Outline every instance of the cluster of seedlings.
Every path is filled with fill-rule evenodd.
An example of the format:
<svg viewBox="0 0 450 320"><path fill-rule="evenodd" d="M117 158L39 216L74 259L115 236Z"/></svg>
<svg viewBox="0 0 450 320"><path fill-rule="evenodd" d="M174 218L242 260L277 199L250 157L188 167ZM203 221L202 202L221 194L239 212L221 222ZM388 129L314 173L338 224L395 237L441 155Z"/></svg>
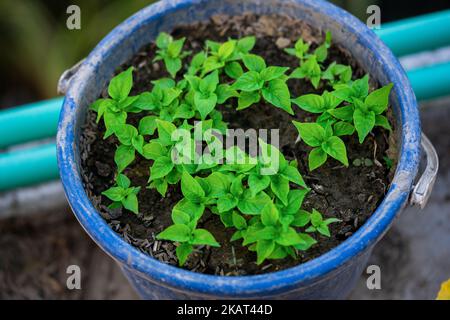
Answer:
<svg viewBox="0 0 450 320"><path fill-rule="evenodd" d="M284 50L299 59L299 67L294 70L280 66L269 66L262 57L251 53L256 41L253 36L223 42L205 41L204 51L194 54L183 50L185 38L174 40L169 34L161 33L156 40L157 52L155 60L162 60L171 77L152 81L152 90L130 97L133 81L133 67L125 70L110 81L108 88L109 98L96 100L90 107L97 113L97 122L103 120L105 126L104 139L114 134L119 142L114 158L117 167L116 184L102 193L112 201L110 208L122 207L139 214L138 194L141 188L133 186L123 172L139 155L150 161L148 188L156 189L164 198L169 185L180 185L183 197L172 209L173 224L157 235L158 239L177 242L176 254L180 265L184 264L196 245L221 246L209 231L198 226L206 210L216 215L226 228L235 228L231 241L239 241L257 254L257 265L268 259L282 259L288 256L297 257L298 251L307 250L316 243L314 232L330 237L329 224L339 221L335 218L324 219L321 213L314 209L310 213L302 208L303 200L310 190L303 180L296 161L288 161L279 149L260 138L258 155L252 155L236 146L225 148L218 135L227 135L227 123L223 121L219 106L226 105L239 111L250 107L258 108L258 102L262 100L293 115L295 106L316 115L315 122L304 123L293 121L301 140L312 148L308 158L310 171L320 167L331 157L348 166L347 150L341 136L357 134L361 144L376 125L391 130L386 114L391 85L369 92L368 76L352 81L352 67L334 63L325 68L324 64L331 42L331 34L327 33L323 44L313 50L300 38L293 47ZM305 78L317 89L321 83L326 89L321 95L308 94L292 98L286 82ZM136 127L127 123L128 113L138 113L140 121ZM198 152L198 145L210 151Z"/></svg>

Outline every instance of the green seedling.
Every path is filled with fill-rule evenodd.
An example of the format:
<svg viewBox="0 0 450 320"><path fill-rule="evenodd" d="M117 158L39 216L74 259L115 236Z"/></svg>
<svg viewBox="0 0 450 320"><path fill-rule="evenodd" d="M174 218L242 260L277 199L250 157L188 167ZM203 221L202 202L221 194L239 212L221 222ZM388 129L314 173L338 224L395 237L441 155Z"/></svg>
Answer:
<svg viewBox="0 0 450 320"><path fill-rule="evenodd" d="M228 76L233 79L236 79L243 74L243 70L241 64L237 61L242 59L243 55L248 54L253 48L257 39L252 36L236 40L232 39L222 44L217 42L211 41L206 42L209 52L209 56L205 58L202 67L202 74L204 75L215 70L223 69Z"/></svg>
<svg viewBox="0 0 450 320"><path fill-rule="evenodd" d="M142 111L150 111L155 114L164 114L169 109L173 108L173 106L179 106L179 100L182 90L178 88L176 83L174 80L165 78L167 79L161 79L157 81L153 81L153 87L152 91L143 93L139 95L138 99L134 102L134 107Z"/></svg>
<svg viewBox="0 0 450 320"><path fill-rule="evenodd" d="M313 148L309 154L308 160L309 164L309 170L311 171L323 165L327 160L328 156L330 156L346 166L349 166L345 144L339 137L335 135L331 126L327 124L326 129L317 123L301 123L293 120L293 123L299 131L300 137L305 143Z"/></svg>
<svg viewBox="0 0 450 320"><path fill-rule="evenodd" d="M337 108L330 112L332 116L340 120L353 124L357 132L360 143L363 143L367 135L372 131L375 126L380 126L388 130L392 130L387 118L383 114L387 109L389 102L389 94L394 84L389 84L379 89L375 90L369 94L368 75L363 78L356 81L349 85L339 85L333 93L337 97L345 101L349 104L340 108Z"/></svg>
<svg viewBox="0 0 450 320"><path fill-rule="evenodd" d="M192 76L196 76L202 69L205 62L207 58L207 54L205 51L201 51L197 53L196 53L191 60L188 70L186 74Z"/></svg>
<svg viewBox="0 0 450 320"><path fill-rule="evenodd" d="M394 161L390 158L386 156L384 156L383 159L385 163L387 168L390 169L393 167L394 163Z"/></svg>
<svg viewBox="0 0 450 320"><path fill-rule="evenodd" d="M354 133L355 129L353 125L347 122L343 121L339 121L332 115L335 109L344 101L338 98L331 93L325 91L322 95L310 94L303 95L297 98L292 100L292 102L304 110L311 113L320 114L316 121L324 127L329 124L333 125L334 136L352 135Z"/></svg>
<svg viewBox="0 0 450 320"><path fill-rule="evenodd" d="M314 53L309 53L310 48L310 44L303 42L305 41L301 38L296 42L294 48L288 48L284 51L289 54L298 58L301 64L308 60L310 57L315 57L317 62L322 63L327 59L328 55L328 50L331 45L332 36L330 32L326 32L325 37L324 43L317 47L313 52Z"/></svg>
<svg viewBox="0 0 450 320"><path fill-rule="evenodd" d="M269 259L296 258L299 251L307 250L317 242L312 233L329 234L328 225L339 220L333 218L324 220L317 211L309 212L302 209L303 201L310 190L303 179L296 161L288 161L278 148L259 139L259 154L252 156L235 146L225 149L216 134L226 134L227 126L220 110L230 105L239 111L263 100L292 114L290 91L286 83L288 67L268 66L262 57L250 53L255 44L255 37L247 37L222 43L207 41L203 51L197 52L185 66L182 61L189 53L183 51L184 39L174 40L169 34L161 33L156 42L158 49L154 60L163 60L172 78L163 78L151 82L151 91L145 91L136 96L130 96L133 83L132 67L113 78L108 87L109 98L96 101L91 108L97 112L97 122L103 118L106 127L105 138L114 134L119 144L114 159L117 166L116 184L101 194L113 201L110 208L122 207L138 214L138 188L131 186L131 182L123 173L136 159L149 162L148 188L155 189L164 197L170 186L180 187L183 197L172 209L172 224L156 236L160 239L177 243L176 253L180 266L184 265L196 246L207 245L215 248L221 246L209 231L203 228L204 214L220 219L225 227L235 229L231 241L239 241L251 251L256 252L258 265ZM337 94L325 92L321 95L300 96L292 102L304 110L319 114L318 123L308 124L295 123L303 140L314 148L310 155L310 170L320 167L329 155L348 166L345 146L339 136L354 133L353 119L341 120L335 111L347 107L357 109L359 97L371 112L375 106L367 92L367 101L355 92L359 80L348 84L351 89L342 86L348 77L348 71L333 64L322 74L322 65L326 59L331 39L327 34L327 41L310 54L309 45L299 40L293 48L286 51L301 60L301 68L319 69L320 77L326 78L336 89ZM137 113L131 120L133 124L127 123L128 113ZM207 153L197 153L198 147L209 149ZM176 77L181 70L188 70L181 76ZM348 97L340 97L347 93Z"/></svg>
<svg viewBox="0 0 450 320"><path fill-rule="evenodd" d="M351 66L341 65L343 64L337 64L336 62L332 62L327 68L326 70L322 72L321 79L326 81L333 87L338 86L336 85L346 84L350 82L352 78L352 70Z"/></svg>
<svg viewBox="0 0 450 320"><path fill-rule="evenodd" d="M247 55L243 56L243 62L248 71L240 76L232 86L235 89L240 91L237 110L241 110L249 107L253 104L259 102L262 97L268 102L275 106L284 110L290 114L294 114L291 107L290 94L289 89L286 83L287 78L285 74L289 68L284 67L272 66L267 67L266 63L262 57L251 54Z"/></svg>
<svg viewBox="0 0 450 320"><path fill-rule="evenodd" d="M119 174L116 179L117 185L101 193L114 202L109 206L111 209L123 207L126 209L131 211L136 214L139 212L137 195L140 191L140 187L130 187L131 183L129 179L123 174Z"/></svg>
<svg viewBox="0 0 450 320"><path fill-rule="evenodd" d="M369 92L369 79L368 75L366 75L360 79L344 84L342 84L335 86L333 93L335 96L351 104L356 100L364 100L367 96Z"/></svg>
<svg viewBox="0 0 450 320"><path fill-rule="evenodd" d="M157 239L169 240L180 243L176 250L176 252L180 265L183 265L194 248L194 245L207 245L215 247L219 247L220 245L211 233L205 229L198 229L197 224L202 216L206 206L211 202L207 194L211 186L204 181L200 183L201 180L193 178L189 173L183 172L181 183L181 188L184 198L173 208L172 215L172 221L175 223L164 230L164 231L157 235Z"/></svg>
<svg viewBox="0 0 450 320"><path fill-rule="evenodd" d="M186 80L189 82L191 90L191 95L193 95L193 102L197 111L198 111L202 120L203 120L213 111L217 104L223 104L228 99L234 96L237 96L237 92L231 88L228 84L219 84L219 77L217 69L202 79L195 76L185 76Z"/></svg>
<svg viewBox="0 0 450 320"><path fill-rule="evenodd" d="M135 151L138 151L141 155L143 151L144 139L143 135L139 133L137 129L131 125L126 124L123 124L115 126L115 134L120 142L121 143L116 150L114 158L116 164L118 168L118 172L120 173L134 161L135 157Z"/></svg>
<svg viewBox="0 0 450 320"><path fill-rule="evenodd" d="M262 154L259 159L259 169L260 175L270 176L270 189L283 204L288 205L288 196L291 183L303 188L307 188L307 187L297 167L295 162L288 163L282 153L275 147L260 140L259 142L262 150ZM277 166L273 166L274 162L279 164ZM277 169L273 171L272 167Z"/></svg>
<svg viewBox="0 0 450 320"><path fill-rule="evenodd" d="M310 216L311 222L311 226L306 229L306 232L318 232L323 235L327 237L331 237L330 232L328 226L329 224L337 222L339 222L342 220L335 218L330 218L323 220L322 214L316 210L314 208Z"/></svg>
<svg viewBox="0 0 450 320"><path fill-rule="evenodd" d="M322 74L323 64L328 56L328 50L331 45L331 33L327 32L326 34L324 43L315 49L313 53L308 53L311 45L304 43L302 39L299 39L296 43L294 48L289 48L284 50L289 54L296 56L300 62L300 67L296 68L289 76L290 79L308 79L311 83L315 89L317 89L323 76ZM328 74L325 76L329 76L329 72Z"/></svg>
<svg viewBox="0 0 450 320"><path fill-rule="evenodd" d="M195 149L195 144L188 129L181 132L186 133L187 137L182 135L178 136L175 135L177 128L173 123L156 118L155 122L158 134L158 138L153 139L148 143L143 146L142 153L143 157L154 161L150 168L149 187L154 188L164 197L169 184L177 184L180 180L183 173L186 172L193 173L196 169L195 161L196 156ZM176 161L181 157L183 161L179 163Z"/></svg>
<svg viewBox="0 0 450 320"><path fill-rule="evenodd" d="M278 201L276 203L268 202L263 208L260 214L247 221L240 220L233 214L233 224L237 230L233 236L232 241L243 239L243 245L250 245L250 250L256 251L257 255L257 264L261 264L266 259L282 259L289 255L295 257L297 250L305 251L318 242L308 234L296 231L299 228L304 228L311 224L313 215L305 211L300 209L304 198L308 190L291 190L288 195L288 204L286 205ZM312 230L313 224L306 229ZM326 220L327 224L334 222ZM321 231L325 228L321 226Z"/></svg>
<svg viewBox="0 0 450 320"><path fill-rule="evenodd" d="M133 69L131 66L130 68L122 72L113 78L108 87L108 93L111 98L105 99L100 99L95 102L89 107L97 113L97 117L96 122L98 123L103 117L106 130L104 137L105 139L113 134L115 126L122 124L125 124L128 112L136 112L134 105L139 96L129 96L133 83L132 75Z"/></svg>
<svg viewBox="0 0 450 320"><path fill-rule="evenodd" d="M297 57L300 61L304 61L306 57L310 47L310 44L304 42L303 38L299 38L296 43L295 42L294 48L287 48L283 50L290 55Z"/></svg>
<svg viewBox="0 0 450 320"><path fill-rule="evenodd" d="M243 244L246 245L256 243L255 248L257 255L257 264L261 264L265 259L272 258L286 257L289 254L295 255L294 251L291 247L299 245L306 245L306 242L302 236L292 226L285 227L280 222L280 212L274 203L268 203L263 209L259 218L258 221L250 225L246 231L243 240Z"/></svg>
<svg viewBox="0 0 450 320"><path fill-rule="evenodd" d="M352 164L356 167L364 166L369 167L373 166L373 161L371 159L367 158L357 158L353 160Z"/></svg>
<svg viewBox="0 0 450 320"><path fill-rule="evenodd" d="M175 78L177 73L181 70L182 66L182 59L191 54L190 52L186 52L182 50L185 40L185 38L174 40L173 37L168 34L163 32L164 33L160 33L156 40L156 46L158 47L157 54L153 61L163 60L167 70L173 79Z"/></svg>
<svg viewBox="0 0 450 320"><path fill-rule="evenodd" d="M320 65L317 60L317 56L311 55L305 62L301 64L301 66L297 68L289 75L289 79L308 79L316 90L319 87L322 74Z"/></svg>

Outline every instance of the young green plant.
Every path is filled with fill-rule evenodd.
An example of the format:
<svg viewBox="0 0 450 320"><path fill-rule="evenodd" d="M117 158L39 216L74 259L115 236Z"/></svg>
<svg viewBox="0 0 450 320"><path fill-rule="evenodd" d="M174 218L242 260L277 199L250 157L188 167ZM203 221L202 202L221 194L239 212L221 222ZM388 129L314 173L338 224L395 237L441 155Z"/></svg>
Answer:
<svg viewBox="0 0 450 320"><path fill-rule="evenodd" d="M316 90L319 87L322 76L323 63L324 63L328 56L328 50L331 45L331 32L326 32L324 43L317 47L312 53L308 53L310 45L306 43L300 38L296 43L294 48L285 49L285 52L298 58L301 65L293 71L289 76L290 79L308 79Z"/></svg>
<svg viewBox="0 0 450 320"><path fill-rule="evenodd" d="M212 71L223 69L228 76L233 79L236 79L244 73L241 65L238 61L242 59L242 57L250 52L253 48L257 38L250 36L235 40L231 39L224 43L220 43L212 41L205 41L209 52L209 56L205 57L201 67L203 76ZM202 57L198 56L196 61L193 61L193 65L199 65Z"/></svg>
<svg viewBox="0 0 450 320"><path fill-rule="evenodd" d="M160 33L156 40L156 45L158 48L156 56L153 61L158 61L163 60L167 70L173 79L177 74L182 68L182 59L191 54L192 53L183 51L183 47L185 40L185 38L174 40L172 36L164 32Z"/></svg>
<svg viewBox="0 0 450 320"><path fill-rule="evenodd" d="M122 206L136 214L139 214L137 194L140 192L140 187L131 187L131 182L126 176L122 174L118 174L116 178L116 185L101 193L114 202L109 206L111 209L118 208L122 207Z"/></svg>
<svg viewBox="0 0 450 320"><path fill-rule="evenodd" d="M98 123L103 118L106 129L104 136L105 139L112 135L116 126L121 124L125 124L128 112L135 112L133 104L137 100L139 96L129 96L133 85L133 78L132 76L133 68L131 67L111 79L108 88L108 93L110 98L96 100L90 107L93 111L97 112L97 117L96 122Z"/></svg>
<svg viewBox="0 0 450 320"><path fill-rule="evenodd" d="M293 111L291 107L290 92L286 82L287 78L284 74L290 69L286 67L272 66L267 67L265 60L260 56L252 54L243 55L243 62L248 71L242 74L232 85L233 89L239 90L238 106L237 110L245 109L260 101L262 96L268 103L284 110L292 115Z"/></svg>
<svg viewBox="0 0 450 320"><path fill-rule="evenodd" d="M387 118L384 114L388 108L389 102L389 97L393 84L389 84L374 91L369 94L368 75L349 84L336 86L336 90L332 94L348 103L347 105L340 108L337 108L330 112L332 116L340 120L353 124L357 132L358 136L359 142L363 143L367 135L372 131L375 126L380 126L388 130L392 130Z"/></svg>
<svg viewBox="0 0 450 320"><path fill-rule="evenodd" d="M263 100L293 115L285 67L267 65L263 58L250 52L257 41L253 36L221 43L207 40L204 51L197 52L183 69L183 59L190 53L182 51L185 39L174 40L169 34L161 33L156 42L158 49L154 61L163 60L172 78L162 78L151 82L151 90L130 97L133 84L132 67L113 78L108 88L110 98L97 100L91 107L97 114L97 123L103 117L106 129L105 139L114 134L118 145L114 159L117 166L116 185L101 193L112 201L111 208L123 208L139 214L138 195L140 188L131 186L131 182L123 173L136 159L149 162L148 188L155 189L164 197L170 186L180 187L183 197L172 209L172 224L157 235L157 239L175 242L178 261L181 267L198 246L220 247L219 243L211 233L202 227L204 214L217 216L226 228L235 228L231 241L240 241L251 251L256 252L258 265L269 259L282 259L288 256L297 257L298 251L307 250L317 242L312 233L329 236L328 224L339 221L333 218L324 219L316 210L309 212L302 209L303 201L309 191L295 160L289 162L278 148L261 140L258 144L260 149L257 156L251 156L236 146L223 149L223 143L214 134L226 133L227 125L218 106L236 103L238 112ZM347 160L345 149L338 136L345 134L342 122L351 127L350 121L337 121L332 113L345 99L326 93L316 96L298 97L292 101L305 110L322 114L317 128L306 129L306 133L300 133L304 141L314 144L313 152L332 156L345 164ZM306 64L315 59L320 68L327 56L330 38L309 55L309 45L299 41L291 52ZM198 154L198 145L215 152ZM333 70L332 75L338 83L341 72ZM128 113L137 113L128 122ZM181 70L187 70L182 76L177 76Z"/></svg>
<svg viewBox="0 0 450 320"><path fill-rule="evenodd" d="M299 132L300 137L305 143L313 148L309 154L308 160L309 166L309 170L312 171L323 165L327 160L328 156L330 156L343 164L343 165L348 166L348 161L346 147L342 139L335 135L330 123L325 128L317 123L301 123L293 120L293 122Z"/></svg>

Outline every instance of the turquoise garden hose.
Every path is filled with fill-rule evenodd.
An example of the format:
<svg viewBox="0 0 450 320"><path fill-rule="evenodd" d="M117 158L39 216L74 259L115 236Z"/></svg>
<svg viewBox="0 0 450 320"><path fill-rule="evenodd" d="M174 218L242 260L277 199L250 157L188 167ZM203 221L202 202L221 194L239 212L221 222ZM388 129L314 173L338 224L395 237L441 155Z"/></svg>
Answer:
<svg viewBox="0 0 450 320"><path fill-rule="evenodd" d="M42 101L0 111L0 149L10 146L20 144L26 142L55 136L56 132L58 119L62 104L62 98L56 98L48 100Z"/></svg>
<svg viewBox="0 0 450 320"><path fill-rule="evenodd" d="M414 90L416 96L418 100L428 100L449 95L450 95L450 63L443 63L423 68L412 70L408 72L408 76ZM450 31L450 25L449 28Z"/></svg>
<svg viewBox="0 0 450 320"><path fill-rule="evenodd" d="M427 50L431 50L450 45L450 9L438 12L382 24L380 30L374 30L377 34L387 45L396 56L401 56L415 53Z"/></svg>
<svg viewBox="0 0 450 320"><path fill-rule="evenodd" d="M39 183L56 179L59 177L56 156L56 146L53 142L47 144L12 152L8 152L0 154L0 192L6 190Z"/></svg>

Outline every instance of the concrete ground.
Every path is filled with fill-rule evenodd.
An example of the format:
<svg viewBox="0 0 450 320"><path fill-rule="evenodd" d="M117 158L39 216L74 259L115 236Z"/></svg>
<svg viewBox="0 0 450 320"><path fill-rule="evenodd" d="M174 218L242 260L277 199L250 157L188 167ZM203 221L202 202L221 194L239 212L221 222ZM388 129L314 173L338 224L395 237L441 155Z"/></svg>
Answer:
<svg viewBox="0 0 450 320"><path fill-rule="evenodd" d="M0 220L0 299L133 299L137 297L115 263L92 242L79 225L66 206L57 210L38 215L17 217ZM367 274L363 274L350 299L434 299L442 282L450 277L450 158L450 141L449 136L450 112L450 99L422 105L423 129L434 144L440 156L441 165L439 175L431 198L425 210L414 208L407 208L375 249L369 263L381 266L381 290L368 290L366 286ZM66 287L66 267L74 264L80 266L82 274L82 289L70 291Z"/></svg>

